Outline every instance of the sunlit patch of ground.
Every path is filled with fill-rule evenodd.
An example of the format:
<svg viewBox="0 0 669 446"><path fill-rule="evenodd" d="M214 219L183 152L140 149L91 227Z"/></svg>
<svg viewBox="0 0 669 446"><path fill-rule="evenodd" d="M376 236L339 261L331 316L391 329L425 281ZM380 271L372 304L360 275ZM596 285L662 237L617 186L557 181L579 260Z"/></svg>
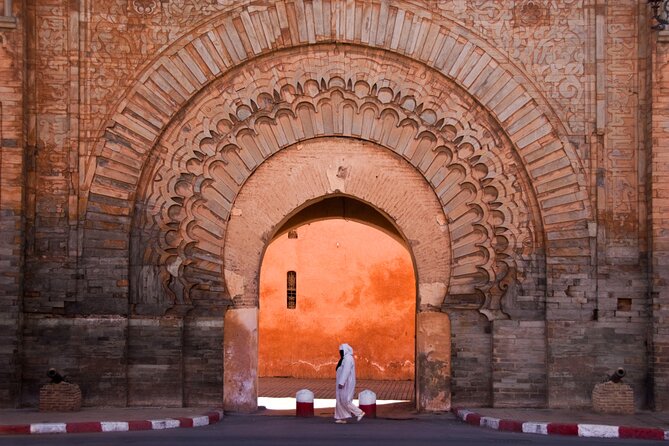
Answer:
<svg viewBox="0 0 669 446"><path fill-rule="evenodd" d="M268 410L295 410L296 406L296 399L292 397L285 397L281 398L271 397L258 397L258 406L266 408ZM335 399L320 399L316 398L314 401L314 409L320 409L335 408ZM401 403L407 403L407 400L377 400L376 402L377 406ZM352 401L358 406L358 399Z"/></svg>
<svg viewBox="0 0 669 446"><path fill-rule="evenodd" d="M417 414L415 407L415 402L404 400L377 400L377 406L376 413L378 418L391 419L413 419ZM295 416L296 412L296 399L292 397L258 397L259 413L272 416ZM334 417L335 399L328 399L316 398L314 401L314 415L317 417ZM358 400L354 400L354 404L358 405Z"/></svg>

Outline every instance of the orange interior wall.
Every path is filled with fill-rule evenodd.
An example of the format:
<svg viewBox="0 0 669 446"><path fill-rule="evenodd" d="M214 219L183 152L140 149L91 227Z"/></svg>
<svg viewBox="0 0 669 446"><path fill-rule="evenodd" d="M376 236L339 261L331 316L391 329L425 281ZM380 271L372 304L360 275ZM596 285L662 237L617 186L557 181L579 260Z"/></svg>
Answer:
<svg viewBox="0 0 669 446"><path fill-rule="evenodd" d="M338 345L345 342L352 346L356 360L357 377L369 379L404 380L414 378L415 324L415 276L410 255L405 246L381 231L356 222L338 219L321 221L298 227L298 239L289 239L285 233L270 244L263 259L260 278L259 344L259 376L285 376L305 378L333 378L338 357ZM297 272L297 309L287 309L286 277L289 270Z"/></svg>

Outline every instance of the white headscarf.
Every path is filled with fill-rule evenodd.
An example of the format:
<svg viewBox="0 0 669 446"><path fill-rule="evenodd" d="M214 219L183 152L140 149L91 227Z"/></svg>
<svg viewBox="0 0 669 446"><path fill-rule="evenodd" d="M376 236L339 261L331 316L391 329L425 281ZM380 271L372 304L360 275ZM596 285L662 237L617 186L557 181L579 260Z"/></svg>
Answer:
<svg viewBox="0 0 669 446"><path fill-rule="evenodd" d="M345 343L339 346L339 350L343 350L344 354L344 356L349 355L353 355L353 350L351 346L349 344Z"/></svg>

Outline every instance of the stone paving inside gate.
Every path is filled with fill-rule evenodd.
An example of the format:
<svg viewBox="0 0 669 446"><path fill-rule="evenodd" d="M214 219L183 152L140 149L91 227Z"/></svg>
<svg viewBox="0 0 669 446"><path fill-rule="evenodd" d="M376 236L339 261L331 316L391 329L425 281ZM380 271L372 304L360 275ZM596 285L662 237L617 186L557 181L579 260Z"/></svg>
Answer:
<svg viewBox="0 0 669 446"><path fill-rule="evenodd" d="M320 399L335 399L335 379L308 379L292 378L264 377L259 379L259 397L270 397L275 398L294 397L297 391L303 389L308 389L314 392L314 397ZM410 401L414 400L415 390L414 381L398 381L370 380L358 379L356 384L355 395L366 389L372 390L376 394L377 400L395 400Z"/></svg>

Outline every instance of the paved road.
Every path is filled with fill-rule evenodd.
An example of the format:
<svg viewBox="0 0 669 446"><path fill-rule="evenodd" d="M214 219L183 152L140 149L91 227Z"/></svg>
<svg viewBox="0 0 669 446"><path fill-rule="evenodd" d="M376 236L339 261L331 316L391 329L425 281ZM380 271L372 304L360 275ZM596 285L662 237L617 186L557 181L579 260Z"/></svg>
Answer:
<svg viewBox="0 0 669 446"><path fill-rule="evenodd" d="M229 415L215 425L190 429L175 429L153 431L83 434L43 435L0 437L0 446L46 445L51 446L108 446L112 445L135 446L170 446L174 445L231 446L241 445L276 446L313 445L323 446L362 445L381 445L385 446L406 445L465 445L469 446L486 445L553 445L606 444L623 446L632 445L658 445L667 443L642 440L593 439L552 435L547 436L527 434L508 433L467 425L457 420L451 414L420 416L409 420L365 419L359 423L336 425L328 418L298 419L294 417L249 415Z"/></svg>

